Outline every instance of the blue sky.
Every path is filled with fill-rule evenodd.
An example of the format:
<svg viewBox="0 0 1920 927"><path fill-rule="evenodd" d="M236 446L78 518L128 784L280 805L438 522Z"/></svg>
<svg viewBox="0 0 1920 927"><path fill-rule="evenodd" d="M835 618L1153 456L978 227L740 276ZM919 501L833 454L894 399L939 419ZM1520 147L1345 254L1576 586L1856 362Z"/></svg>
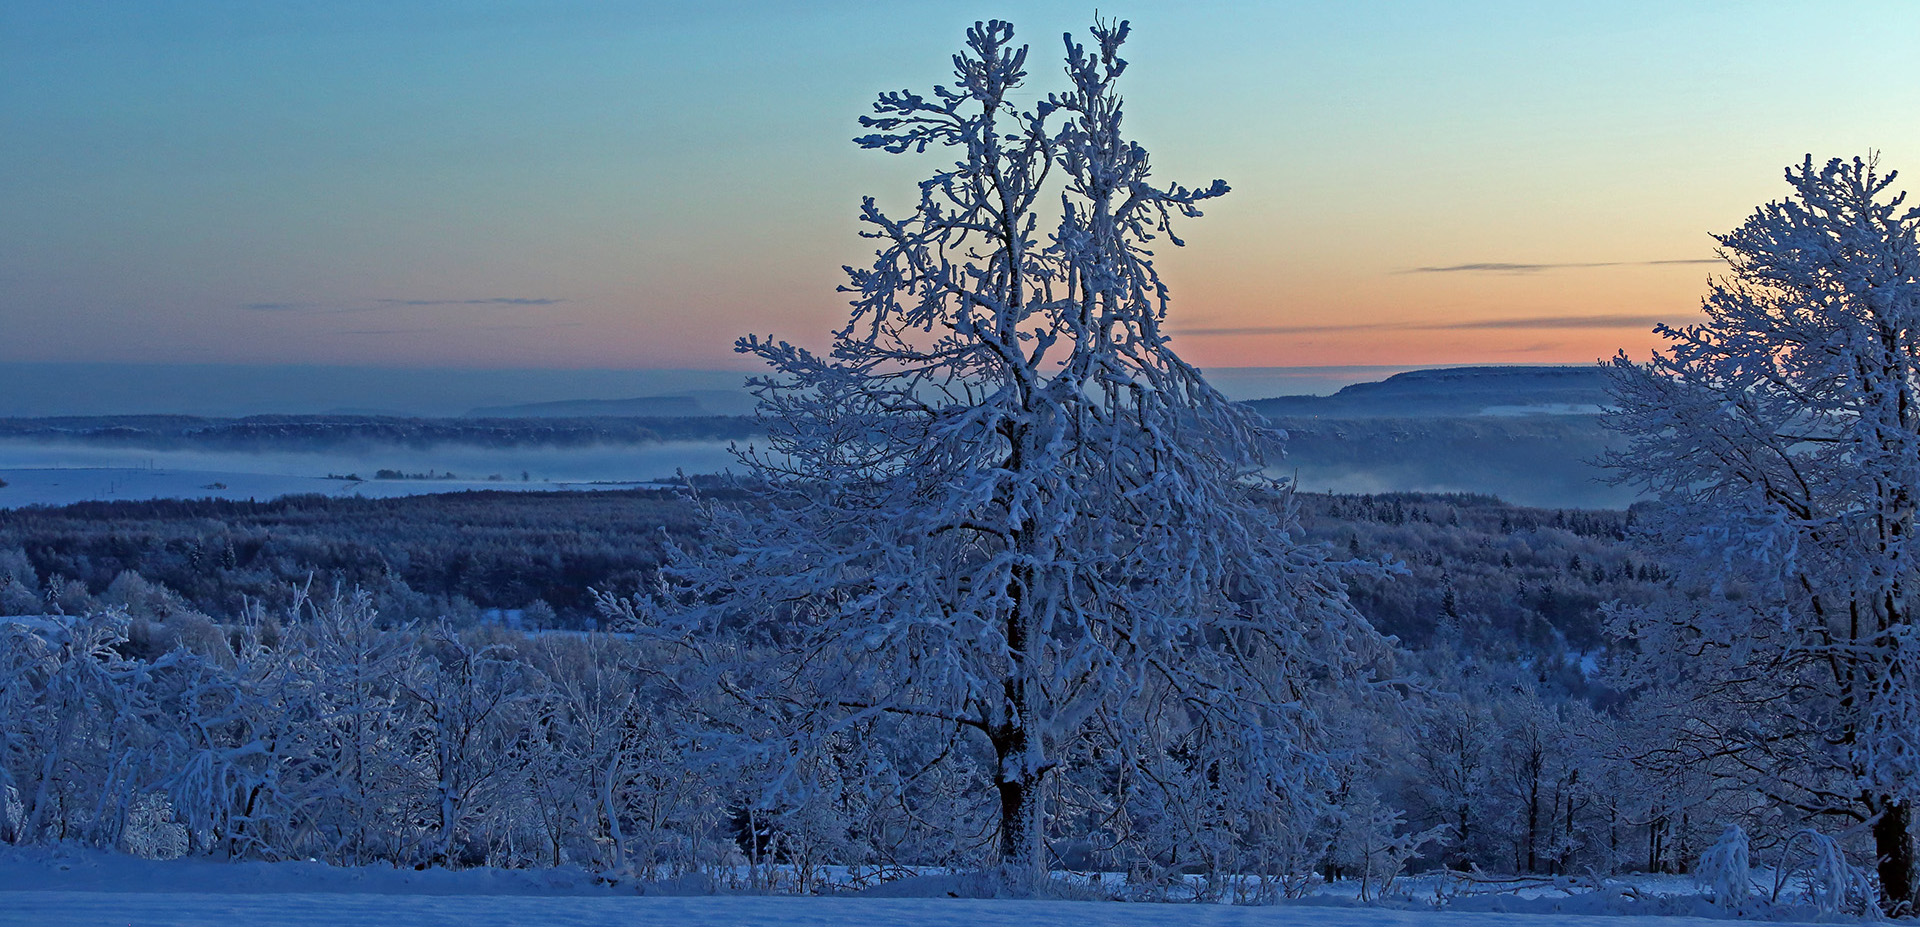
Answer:
<svg viewBox="0 0 1920 927"><path fill-rule="evenodd" d="M1009 17L1031 43L1035 93L1054 87L1060 31L1083 27L1093 8L1069 3L433 3L9 2L0 11L0 360L653 368L732 365L732 336L754 330L817 343L843 312L838 266L863 260L852 214L862 192L900 203L932 164L856 150L847 140L874 92L941 81L967 23ZM1458 3L1148 3L1101 12L1132 20L1129 121L1169 180L1228 179L1236 192L1186 229L1191 248L1167 257L1182 352L1208 365L1578 362L1651 343L1648 320L1692 313L1710 265L1711 240L1781 192L1780 169L1797 158L1881 151L1888 166L1920 168L1920 4Z"/></svg>

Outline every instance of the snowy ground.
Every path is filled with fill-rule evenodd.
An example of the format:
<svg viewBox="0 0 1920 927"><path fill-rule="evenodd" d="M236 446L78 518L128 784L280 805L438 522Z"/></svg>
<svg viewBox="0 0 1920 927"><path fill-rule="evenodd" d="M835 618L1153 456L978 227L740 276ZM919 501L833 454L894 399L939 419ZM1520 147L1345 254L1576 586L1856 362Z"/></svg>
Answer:
<svg viewBox="0 0 1920 927"><path fill-rule="evenodd" d="M644 897L396 896L333 894L254 894L26 891L0 894L0 924L55 926L128 924L140 927L200 927L204 925L334 925L346 927L381 925L562 925L576 927L667 925L745 927L749 925L910 925L914 927L1039 927L1052 924L1079 927L1185 927L1191 925L1288 925L1292 927L1675 927L1725 923L1695 918L1418 912L1362 908L1246 907L1003 900L768 897Z"/></svg>
<svg viewBox="0 0 1920 927"><path fill-rule="evenodd" d="M381 867L339 868L310 863L151 862L96 852L0 852L0 925L183 927L205 925L341 925L553 925L571 927L670 925L877 925L1013 927L1176 927L1180 925L1280 925L1303 927L1706 927L1717 922L1698 918L1592 914L1437 911L1403 900L1401 908L1363 907L1338 902L1267 907L1079 901L984 900L943 897L807 897L735 895L644 895L598 884L578 870L422 872Z"/></svg>

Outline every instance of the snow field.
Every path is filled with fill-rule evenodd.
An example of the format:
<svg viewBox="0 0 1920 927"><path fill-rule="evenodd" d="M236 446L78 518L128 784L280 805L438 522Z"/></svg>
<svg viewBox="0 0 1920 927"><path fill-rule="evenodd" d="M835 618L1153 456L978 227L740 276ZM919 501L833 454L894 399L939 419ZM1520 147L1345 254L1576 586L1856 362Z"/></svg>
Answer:
<svg viewBox="0 0 1920 927"><path fill-rule="evenodd" d="M502 925L750 927L757 925L907 925L911 927L1043 927L1174 927L1180 925L1287 925L1291 927L1701 927L1724 922L1695 917L1624 915L1594 895L1556 898L1507 895L1458 900L1450 911L1420 905L1422 877L1411 877L1399 907L1358 906L1339 896L1340 885L1307 902L1267 907L1091 901L945 898L951 878L931 876L890 883L880 890L931 896L637 895L631 887L608 886L577 867L524 869L416 870L379 865L340 867L311 862L223 862L201 859L158 861L93 850L0 849L0 927L40 927L256 925L367 927L394 925ZM1633 881L1642 894L1697 891L1691 878L1648 876ZM1496 909L1510 905L1541 913L1515 913Z"/></svg>
<svg viewBox="0 0 1920 927"><path fill-rule="evenodd" d="M910 925L914 927L1038 927L1057 924L1078 927L1185 927L1189 925L1288 925L1292 927L1700 927L1726 922L1688 917L1505 914L1293 906L1259 907L1098 902L949 899L885 899L772 896L640 897L451 896L318 893L258 894L67 891L0 892L0 924L45 927L130 924L139 927L205 927L209 925L273 925L327 927L511 925L735 927L833 925Z"/></svg>

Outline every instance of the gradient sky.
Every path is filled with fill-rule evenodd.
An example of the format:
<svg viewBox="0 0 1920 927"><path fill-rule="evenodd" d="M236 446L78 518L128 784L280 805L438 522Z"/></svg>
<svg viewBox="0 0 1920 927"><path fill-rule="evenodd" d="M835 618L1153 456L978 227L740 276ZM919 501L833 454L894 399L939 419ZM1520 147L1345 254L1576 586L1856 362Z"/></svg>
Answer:
<svg viewBox="0 0 1920 927"><path fill-rule="evenodd" d="M1029 43L1035 93L1057 88L1059 35L1091 17L1088 3L641 3L484 0L334 2L9 0L0 3L0 360L634 368L736 366L732 337L753 330L817 345L845 314L838 267L866 260L853 217L862 192L901 205L933 163L857 150L848 140L875 92L942 81L966 24L989 15L1011 19ZM1190 247L1161 263L1175 288L1177 348L1203 366L1590 362L1622 346L1644 354L1652 320L1692 318L1712 264L1711 238L1784 190L1781 168L1802 158L1881 151L1884 165L1920 169L1920 3L1449 3L1208 3L1101 5L1135 24L1125 85L1131 124L1167 180L1227 179L1236 192L1184 227Z"/></svg>

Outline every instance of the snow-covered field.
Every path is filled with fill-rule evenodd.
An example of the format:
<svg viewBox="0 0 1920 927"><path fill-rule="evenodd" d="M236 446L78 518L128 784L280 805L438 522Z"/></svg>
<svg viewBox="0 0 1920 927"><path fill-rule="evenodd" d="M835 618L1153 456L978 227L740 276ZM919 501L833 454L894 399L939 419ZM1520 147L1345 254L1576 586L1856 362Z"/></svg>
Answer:
<svg viewBox="0 0 1920 927"><path fill-rule="evenodd" d="M923 880L924 897L637 894L632 888L603 885L578 869L421 871L374 866L347 869L312 863L226 863L201 860L151 861L95 851L0 851L0 925L186 927L204 925L564 925L568 927L655 925L838 925L847 924L1009 927L1175 927L1179 925L1289 925L1308 927L1704 927L1717 921L1691 917L1580 913L1606 909L1580 900L1499 898L1536 913L1509 913L1473 903L1474 910L1435 910L1408 898L1388 907L1354 905L1336 894L1319 902L1265 907L1089 901L945 898L940 877Z"/></svg>
<svg viewBox="0 0 1920 927"><path fill-rule="evenodd" d="M1045 924L1081 927L1185 927L1189 925L1288 925L1292 927L1674 927L1725 923L1697 918L1420 912L1368 908L1208 906L1101 902L941 899L886 899L759 896L661 897L583 897L173 893L51 890L0 893L0 924L57 926L130 924L140 927L201 927L205 925L270 925L352 927L379 925L564 925L568 927L642 927L649 924L712 927L843 925L901 925L905 927L1040 927Z"/></svg>
<svg viewBox="0 0 1920 927"><path fill-rule="evenodd" d="M713 442L676 442L650 445L573 448L367 447L351 451L254 453L151 449L0 441L0 508L69 504L82 501L174 498L269 499L298 492L383 498L478 489L532 491L626 488L673 475L677 471L701 473L722 471L733 461L724 444ZM412 473L455 473L456 479L370 479L379 468ZM363 480L329 479L329 474L363 476Z"/></svg>

